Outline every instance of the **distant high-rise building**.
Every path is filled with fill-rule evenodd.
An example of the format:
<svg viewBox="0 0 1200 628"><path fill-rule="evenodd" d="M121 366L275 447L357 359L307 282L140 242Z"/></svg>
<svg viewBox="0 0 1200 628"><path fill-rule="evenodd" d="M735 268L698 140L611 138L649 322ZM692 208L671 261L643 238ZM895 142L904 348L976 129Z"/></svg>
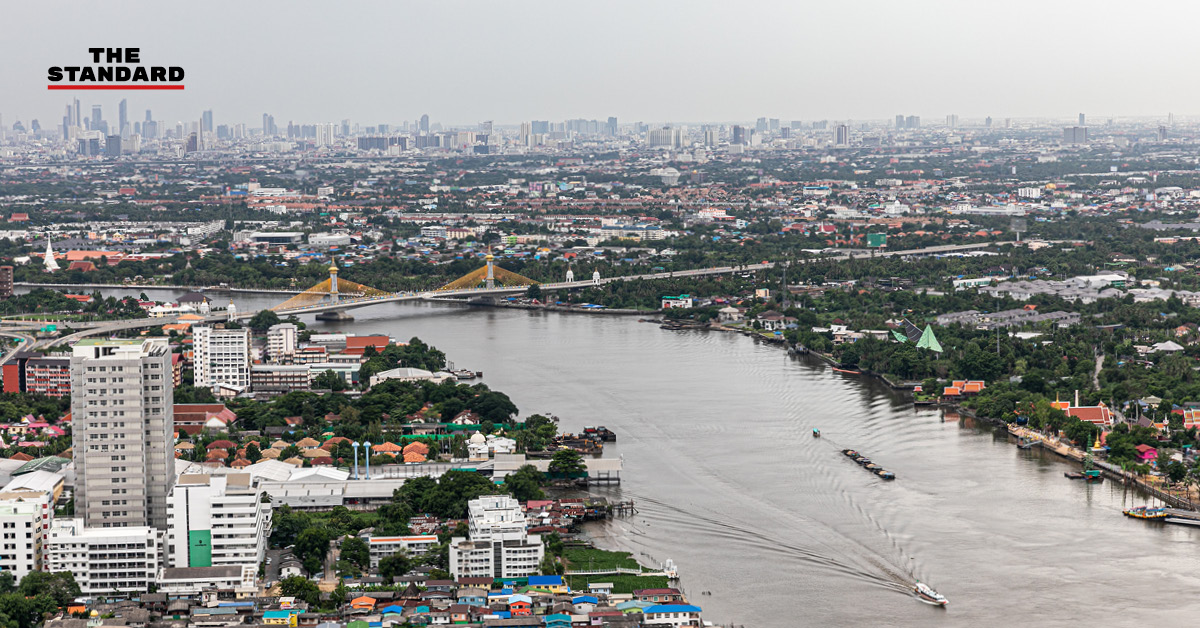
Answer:
<svg viewBox="0 0 1200 628"><path fill-rule="evenodd" d="M1078 127L1082 127L1086 126L1086 118L1085 113L1078 113Z"/></svg>
<svg viewBox="0 0 1200 628"><path fill-rule="evenodd" d="M199 151L199 141L197 135L198 134L194 132L190 133L187 139L185 148L185 152L190 153Z"/></svg>
<svg viewBox="0 0 1200 628"><path fill-rule="evenodd" d="M82 124L81 105L79 99L74 99L73 106L74 116L72 120L72 126L78 127L82 128Z"/></svg>
<svg viewBox="0 0 1200 628"><path fill-rule="evenodd" d="M211 109L210 110L206 110L202 113L201 122L201 132L214 132L213 119L213 113Z"/></svg>
<svg viewBox="0 0 1200 628"><path fill-rule="evenodd" d="M767 118L761 117L756 120L755 130L759 133L765 133L768 129L768 125Z"/></svg>
<svg viewBox="0 0 1200 628"><path fill-rule="evenodd" d="M1087 127L1079 126L1073 127L1065 127L1063 130L1063 141L1067 144L1083 144L1088 142Z"/></svg>
<svg viewBox="0 0 1200 628"><path fill-rule="evenodd" d="M152 115L151 109L147 109L145 113L145 119L144 121L148 122L153 120Z"/></svg>
<svg viewBox="0 0 1200 628"><path fill-rule="evenodd" d="M608 117L606 125L606 131L608 135L612 136L616 136L618 133L618 117Z"/></svg>
<svg viewBox="0 0 1200 628"><path fill-rule="evenodd" d="M100 105L93 105L92 111L92 115L90 119L90 129L105 132L106 130L106 125L103 120L102 115L102 109Z"/></svg>
<svg viewBox="0 0 1200 628"><path fill-rule="evenodd" d="M815 130L823 130L827 129L829 124L828 120L822 120L820 121L814 121L812 124L812 128Z"/></svg>
<svg viewBox="0 0 1200 628"><path fill-rule="evenodd" d="M428 133L430 129L430 120L428 114L424 114L419 118L418 128L421 133Z"/></svg>
<svg viewBox="0 0 1200 628"><path fill-rule="evenodd" d="M484 135L491 136L493 129L493 121L487 120L479 124L480 133Z"/></svg>
<svg viewBox="0 0 1200 628"><path fill-rule="evenodd" d="M736 145L742 145L746 144L746 135L744 127L737 125L733 125L731 133L731 144Z"/></svg>
<svg viewBox="0 0 1200 628"><path fill-rule="evenodd" d="M166 338L110 340L83 339L74 345L71 360L71 400L75 480L75 515L83 518L85 525L92 528L148 526L163 530L167 522L167 498L175 479L174 463L172 354Z"/></svg>
<svg viewBox="0 0 1200 628"><path fill-rule="evenodd" d="M647 132L647 143L650 148L662 147L671 148L680 148L683 144L683 129L666 126L658 129L652 129Z"/></svg>
<svg viewBox="0 0 1200 628"><path fill-rule="evenodd" d="M836 144L840 146L848 146L850 142L849 138L850 136L850 130L848 125L842 124L836 127Z"/></svg>
<svg viewBox="0 0 1200 628"><path fill-rule="evenodd" d="M905 120L905 124L906 128L911 129L915 129L920 128L920 116L908 115Z"/></svg>
<svg viewBox="0 0 1200 628"><path fill-rule="evenodd" d="M712 126L705 126L703 129L703 142L704 146L713 147L717 146L718 142L718 132L716 128Z"/></svg>
<svg viewBox="0 0 1200 628"><path fill-rule="evenodd" d="M119 102L118 111L118 126L117 131L122 137L126 137L130 134L131 130L128 125L127 99L123 99Z"/></svg>
<svg viewBox="0 0 1200 628"><path fill-rule="evenodd" d="M946 125L951 128L957 127L958 123L958 116L955 114L950 114L946 116Z"/></svg>
<svg viewBox="0 0 1200 628"><path fill-rule="evenodd" d="M787 127L785 126L780 129L781 138L786 139L791 139L791 127Z"/></svg>
<svg viewBox="0 0 1200 628"><path fill-rule="evenodd" d="M773 118L768 120L768 127L771 132L778 132L780 129L780 120Z"/></svg>
<svg viewBox="0 0 1200 628"><path fill-rule="evenodd" d="M897 114L895 117L895 129L902 129L906 127L905 120L905 116L901 114Z"/></svg>
<svg viewBox="0 0 1200 628"><path fill-rule="evenodd" d="M325 146L332 145L334 141L334 136L337 126L337 125L331 123L327 124L320 124L316 125L316 135L315 137L317 146Z"/></svg>
<svg viewBox="0 0 1200 628"><path fill-rule="evenodd" d="M111 157L116 157L121 155L122 152L121 135L106 135L105 151L105 155Z"/></svg>
<svg viewBox="0 0 1200 628"><path fill-rule="evenodd" d="M989 116L985 118L985 127L990 129L993 125L993 121L992 117Z"/></svg>
<svg viewBox="0 0 1200 628"><path fill-rule="evenodd" d="M350 119L342 119L340 127L340 132L341 136L346 137L350 136L351 132L350 123Z"/></svg>
<svg viewBox="0 0 1200 628"><path fill-rule="evenodd" d="M1167 127L1163 125L1159 125L1157 131L1157 140L1160 142L1164 142L1167 137Z"/></svg>
<svg viewBox="0 0 1200 628"><path fill-rule="evenodd" d="M101 145L99 137L78 138L78 153L82 156L97 156L101 154Z"/></svg>
<svg viewBox="0 0 1200 628"><path fill-rule="evenodd" d="M548 134L550 125L549 121L543 121L533 120L531 123L531 133L536 135L539 134Z"/></svg>

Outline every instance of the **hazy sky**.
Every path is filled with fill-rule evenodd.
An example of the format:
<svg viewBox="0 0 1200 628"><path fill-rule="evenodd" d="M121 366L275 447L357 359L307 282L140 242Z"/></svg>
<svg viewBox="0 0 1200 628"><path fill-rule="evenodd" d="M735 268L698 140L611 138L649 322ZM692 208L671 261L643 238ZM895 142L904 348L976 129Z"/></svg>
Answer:
<svg viewBox="0 0 1200 628"><path fill-rule="evenodd" d="M1200 18L1200 4L1175 0L1114 1L1012 0L1001 2L918 0L640 1L602 0L405 2L400 0L306 1L85 2L6 0L0 8L0 109L5 126L37 117L45 127L60 123L64 104L77 95L86 111L100 103L109 122L116 120L116 102L127 97L132 121L143 119L146 107L167 122L197 119L203 109L213 108L216 124L242 122L257 128L265 111L282 127L288 122L398 123L428 113L432 120L452 124L618 116L621 121L735 121L767 116L788 120L889 118L898 113L922 115L932 122L954 112L962 118L1090 115L1094 119L1128 115L1185 115L1196 111L1200 85L1194 77L1200 42L1187 28ZM187 71L184 92L47 92L47 67L89 64L88 47L140 46L143 65L180 65Z"/></svg>

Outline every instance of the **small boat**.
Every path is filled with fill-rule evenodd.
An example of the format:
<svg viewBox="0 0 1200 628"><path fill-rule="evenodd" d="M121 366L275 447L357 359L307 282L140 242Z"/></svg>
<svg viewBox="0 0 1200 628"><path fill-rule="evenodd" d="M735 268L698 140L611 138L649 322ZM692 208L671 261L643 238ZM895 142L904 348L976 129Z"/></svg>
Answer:
<svg viewBox="0 0 1200 628"><path fill-rule="evenodd" d="M481 373L474 372L467 369L457 369L450 372L459 380L472 380L483 375Z"/></svg>
<svg viewBox="0 0 1200 628"><path fill-rule="evenodd" d="M949 601L942 595L937 592L927 585L918 581L913 590L922 601L940 606L945 606Z"/></svg>
<svg viewBox="0 0 1200 628"><path fill-rule="evenodd" d="M1026 449L1024 450L1030 449L1034 446L1035 442L1034 440L1022 438L1018 445L1018 449Z"/></svg>
<svg viewBox="0 0 1200 628"><path fill-rule="evenodd" d="M858 455L858 453L854 450L850 449L846 449L841 452L848 457L854 457Z"/></svg>
<svg viewBox="0 0 1200 628"><path fill-rule="evenodd" d="M870 465L872 461L868 458L861 456L856 459L857 463L865 467L865 466Z"/></svg>
<svg viewBox="0 0 1200 628"><path fill-rule="evenodd" d="M1150 508L1142 506L1124 510L1123 515L1140 519L1162 519L1169 516L1165 508Z"/></svg>
<svg viewBox="0 0 1200 628"><path fill-rule="evenodd" d="M819 438L821 437L821 433L819 429L815 428L812 431L812 433L814 438Z"/></svg>
<svg viewBox="0 0 1200 628"><path fill-rule="evenodd" d="M892 472L881 469L874 471L879 477L885 480L893 480L897 477Z"/></svg>
<svg viewBox="0 0 1200 628"><path fill-rule="evenodd" d="M835 372L845 374L853 375L857 375L861 373L860 371L856 370L851 370L834 367L831 369Z"/></svg>
<svg viewBox="0 0 1200 628"><path fill-rule="evenodd" d="M1069 479L1073 480L1084 479L1084 474L1079 472L1064 472L1064 476Z"/></svg>
<svg viewBox="0 0 1200 628"><path fill-rule="evenodd" d="M1164 519L1166 523L1194 526L1200 526L1200 520L1188 518L1174 517L1168 517Z"/></svg>

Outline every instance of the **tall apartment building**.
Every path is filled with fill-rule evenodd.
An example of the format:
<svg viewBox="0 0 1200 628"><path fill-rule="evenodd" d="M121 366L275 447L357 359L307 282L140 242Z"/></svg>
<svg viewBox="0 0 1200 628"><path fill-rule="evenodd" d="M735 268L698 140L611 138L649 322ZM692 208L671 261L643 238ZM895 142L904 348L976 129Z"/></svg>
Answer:
<svg viewBox="0 0 1200 628"><path fill-rule="evenodd" d="M25 392L57 397L69 395L71 391L70 370L70 358L44 356L35 352L18 352L3 367L3 392Z"/></svg>
<svg viewBox="0 0 1200 628"><path fill-rule="evenodd" d="M225 386L240 390L247 390L250 385L250 329L220 329L205 326L193 328L194 370L194 386L214 388Z"/></svg>
<svg viewBox="0 0 1200 628"><path fill-rule="evenodd" d="M255 570L265 556L265 541L271 529L271 503L261 501L261 494L249 473L234 473L225 475L187 474L181 475L168 497L168 528L164 549L164 564L169 568L232 566L248 566Z"/></svg>
<svg viewBox="0 0 1200 628"><path fill-rule="evenodd" d="M537 574L544 554L544 547L539 535L529 535L526 530L526 517L518 501L508 495L490 495L471 500L468 505L469 513L468 523L469 538L456 537L451 540L449 551L450 571L455 579L467 577L517 578Z"/></svg>
<svg viewBox="0 0 1200 628"><path fill-rule="evenodd" d="M54 516L53 497L45 491L17 490L0 493L0 571L12 573L18 581L29 573L44 569L43 544Z"/></svg>
<svg viewBox="0 0 1200 628"><path fill-rule="evenodd" d="M57 519L52 525L45 544L45 570L52 572L68 571L72 573L84 596L110 595L114 593L145 593L155 581L158 574L161 533L154 528L145 526L114 528L85 527L83 519Z"/></svg>
<svg viewBox="0 0 1200 628"><path fill-rule="evenodd" d="M88 528L105 528L149 526L161 530L167 523L166 498L175 479L172 408L171 353L166 337L122 340L83 339L74 345L71 366L74 465L76 470L75 511Z"/></svg>
<svg viewBox="0 0 1200 628"><path fill-rule="evenodd" d="M280 323L269 327L267 334L267 356L269 361L279 364L289 364L295 353L298 345L298 326L292 323Z"/></svg>

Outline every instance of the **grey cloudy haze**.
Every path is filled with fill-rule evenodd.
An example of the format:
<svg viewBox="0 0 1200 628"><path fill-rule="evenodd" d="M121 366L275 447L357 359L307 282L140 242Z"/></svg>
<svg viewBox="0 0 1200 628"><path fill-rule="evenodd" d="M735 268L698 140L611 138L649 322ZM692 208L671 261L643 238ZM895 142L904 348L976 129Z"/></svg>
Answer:
<svg viewBox="0 0 1200 628"><path fill-rule="evenodd" d="M77 96L83 105L102 104L106 118L115 119L115 102L128 98L131 119L140 119L147 107L162 121L192 120L211 107L218 122L258 126L263 112L273 113L277 123L339 121L398 123L428 113L434 121L463 125L489 119L505 125L528 119L603 118L614 114L624 121L734 121L766 116L786 119L882 119L900 113L928 116L992 117L1072 116L1081 111L1095 117L1194 113L1200 87L1192 76L1200 42L1184 30L1200 17L1200 4L1181 2L1015 0L999 3L916 0L679 2L633 1L329 1L82 2L9 0L3 7L0 113L6 122L39 118L44 126L57 124L64 104ZM48 66L89 64L88 46L139 46L144 65L183 65L187 73L185 92L53 92L45 90Z"/></svg>

